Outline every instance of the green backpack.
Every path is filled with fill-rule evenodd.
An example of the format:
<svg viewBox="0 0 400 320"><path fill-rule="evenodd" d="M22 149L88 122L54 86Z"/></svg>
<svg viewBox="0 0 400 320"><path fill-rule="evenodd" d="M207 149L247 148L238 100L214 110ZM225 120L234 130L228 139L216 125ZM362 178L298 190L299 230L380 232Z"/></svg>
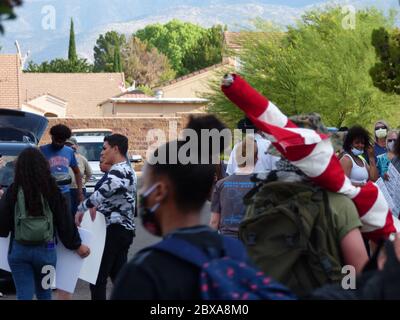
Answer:
<svg viewBox="0 0 400 320"><path fill-rule="evenodd" d="M339 242L335 233L328 198L327 192L310 184L305 183L283 182L274 182L260 183L244 197L244 201L247 207L246 214L239 228L239 237L244 243L255 264L267 274L288 287L299 296L305 295L314 289L328 283L335 283L340 282L343 276L341 272L342 266Z"/></svg>
<svg viewBox="0 0 400 320"><path fill-rule="evenodd" d="M43 215L39 216L30 216L27 211L25 205L25 199L23 190L19 189L17 197L17 201L15 207L15 212L14 216L15 228L14 234L15 240L22 244L35 245L43 244L53 240L54 236L53 223L53 214L46 200L41 196L43 211Z"/></svg>

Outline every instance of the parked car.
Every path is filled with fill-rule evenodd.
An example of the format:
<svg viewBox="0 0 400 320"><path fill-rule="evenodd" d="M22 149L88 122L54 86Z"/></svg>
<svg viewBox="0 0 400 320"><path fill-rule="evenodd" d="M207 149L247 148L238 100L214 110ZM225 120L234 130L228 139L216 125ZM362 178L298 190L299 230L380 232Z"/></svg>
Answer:
<svg viewBox="0 0 400 320"><path fill-rule="evenodd" d="M102 149L104 141L104 136L99 135L89 135L75 136L78 143L79 149L79 153L83 155L87 159L92 170L92 176L89 180L85 185L87 194L90 195L94 190L96 183L101 179L104 174L100 169L100 156ZM139 155L126 155L130 163L137 163L142 161L142 157Z"/></svg>
<svg viewBox="0 0 400 320"><path fill-rule="evenodd" d="M5 189L13 182L15 162L17 157L24 149L37 146L48 124L48 120L42 116L26 112L8 109L0 109L0 187ZM0 270L0 292L4 292L15 291L13 281L10 273L2 270Z"/></svg>
<svg viewBox="0 0 400 320"><path fill-rule="evenodd" d="M73 129L72 131L72 135L76 137L81 136L103 136L101 137L107 136L112 134L112 130L110 129L101 128L97 129L98 128L94 128L92 129Z"/></svg>

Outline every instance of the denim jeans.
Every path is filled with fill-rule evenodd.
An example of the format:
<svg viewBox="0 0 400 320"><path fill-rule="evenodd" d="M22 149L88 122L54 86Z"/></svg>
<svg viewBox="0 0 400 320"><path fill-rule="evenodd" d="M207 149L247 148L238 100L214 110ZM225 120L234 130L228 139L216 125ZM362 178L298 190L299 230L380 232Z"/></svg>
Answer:
<svg viewBox="0 0 400 320"><path fill-rule="evenodd" d="M49 265L55 268L56 264L56 250L54 244L38 245L35 246L23 245L13 240L8 256L8 260L16 288L17 298L19 300L32 300L35 293L38 300L51 300L52 293L51 289L44 289L42 285L43 276L49 275L49 270L43 270L44 266Z"/></svg>

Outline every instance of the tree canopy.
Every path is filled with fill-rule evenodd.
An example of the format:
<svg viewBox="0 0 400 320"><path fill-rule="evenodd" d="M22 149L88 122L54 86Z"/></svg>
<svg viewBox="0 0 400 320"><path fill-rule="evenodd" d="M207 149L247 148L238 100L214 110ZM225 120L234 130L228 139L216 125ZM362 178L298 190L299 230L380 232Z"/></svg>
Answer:
<svg viewBox="0 0 400 320"><path fill-rule="evenodd" d="M135 37L131 37L122 50L122 64L126 79L131 84L134 80L136 84L149 87L153 87L164 81L170 80L175 77L175 72L172 68L167 57L155 48L149 48L146 43Z"/></svg>
<svg viewBox="0 0 400 320"><path fill-rule="evenodd" d="M42 62L41 64L34 63L33 61L29 61L28 65L25 72L29 72L52 73L88 73L93 71L93 66L89 63L88 63L86 59L79 59L71 61L67 59L56 59L49 61Z"/></svg>
<svg viewBox="0 0 400 320"><path fill-rule="evenodd" d="M94 48L94 72L113 72L114 69L115 49L118 45L120 48L124 46L126 42L125 36L114 31L110 31L102 35L100 35L96 41L96 44Z"/></svg>
<svg viewBox="0 0 400 320"><path fill-rule="evenodd" d="M122 72L123 70L121 61L121 57L119 44L118 43L115 47L114 52L113 70L115 72Z"/></svg>
<svg viewBox="0 0 400 320"><path fill-rule="evenodd" d="M78 58L76 50L75 36L73 19L71 17L70 30L69 44L68 51L68 60L73 61L77 60Z"/></svg>
<svg viewBox="0 0 400 320"><path fill-rule="evenodd" d="M173 68L179 76L183 75L219 62L223 59L221 55L222 49L222 38L223 26L214 26L213 28L207 29L195 24L184 22L175 19L163 25L158 23L149 25L142 29L137 31L134 35L142 41L146 42L152 47L154 47L167 56Z"/></svg>
<svg viewBox="0 0 400 320"><path fill-rule="evenodd" d="M22 5L23 1L21 0L0 0L0 34L4 34L4 28L2 24L3 21L8 20L15 19L16 17L14 10L15 7Z"/></svg>
<svg viewBox="0 0 400 320"><path fill-rule="evenodd" d="M370 72L374 82L374 85L385 92L391 92L400 95L400 29L396 29L389 31L384 28L380 28L373 31L372 39L372 43L375 48L379 61L372 67Z"/></svg>
<svg viewBox="0 0 400 320"><path fill-rule="evenodd" d="M239 56L242 67L240 71L247 81L282 109L288 115L313 112L319 112L327 125L338 127L358 123L362 125L369 124L372 120L386 116L398 101L393 96L385 94L374 87L369 71L376 62L375 50L371 44L371 35L373 30L382 26L390 28L391 20L375 9L357 11L355 19L357 24L355 28L343 28L344 16L340 7L332 7L324 10L315 10L305 13L296 26L292 27L285 33L276 33L264 26L252 35L246 32L243 41L243 48ZM211 111L218 113L232 125L243 115L221 93L218 84L211 84L213 92L205 96L211 100Z"/></svg>

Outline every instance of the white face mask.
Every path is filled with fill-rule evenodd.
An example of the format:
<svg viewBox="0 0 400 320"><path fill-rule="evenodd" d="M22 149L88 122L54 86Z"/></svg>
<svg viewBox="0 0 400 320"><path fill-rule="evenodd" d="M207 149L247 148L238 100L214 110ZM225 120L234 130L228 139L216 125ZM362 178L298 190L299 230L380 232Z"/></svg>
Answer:
<svg viewBox="0 0 400 320"><path fill-rule="evenodd" d="M375 130L375 134L377 138L385 138L387 135L387 129L382 128L378 128L380 129Z"/></svg>
<svg viewBox="0 0 400 320"><path fill-rule="evenodd" d="M352 152L355 156L359 156L363 154L363 150L360 150L353 147L351 151L352 151Z"/></svg>
<svg viewBox="0 0 400 320"><path fill-rule="evenodd" d="M393 151L394 147L395 141L392 141L387 143L387 147L389 151Z"/></svg>

